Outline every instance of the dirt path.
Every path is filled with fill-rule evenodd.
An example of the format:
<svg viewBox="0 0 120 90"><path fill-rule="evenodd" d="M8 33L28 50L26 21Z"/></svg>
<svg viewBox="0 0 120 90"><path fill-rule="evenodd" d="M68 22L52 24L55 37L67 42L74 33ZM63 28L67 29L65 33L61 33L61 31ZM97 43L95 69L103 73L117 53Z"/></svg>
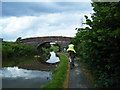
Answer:
<svg viewBox="0 0 120 90"><path fill-rule="evenodd" d="M72 69L70 69L69 83L68 89L69 88L90 88L90 84L88 83L88 79L84 76L83 72L80 68L80 67L79 63L76 59L74 63L75 65L76 66Z"/></svg>
<svg viewBox="0 0 120 90"><path fill-rule="evenodd" d="M68 88L91 88L91 87L88 80L83 73L84 72L80 69L80 65L78 60L76 60L74 61L75 67L72 69L71 70L69 66L68 70L69 68L68 72L69 70L68 74L69 72L69 77L67 77L68 79ZM68 58L68 55L63 53L60 53L67 56Z"/></svg>

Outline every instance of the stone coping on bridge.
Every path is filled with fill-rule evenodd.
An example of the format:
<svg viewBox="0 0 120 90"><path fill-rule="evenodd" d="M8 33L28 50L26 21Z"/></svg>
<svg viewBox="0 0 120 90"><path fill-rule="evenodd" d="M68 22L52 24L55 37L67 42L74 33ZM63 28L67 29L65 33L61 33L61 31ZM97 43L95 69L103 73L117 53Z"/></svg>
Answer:
<svg viewBox="0 0 120 90"><path fill-rule="evenodd" d="M42 37L33 37L21 39L20 42L25 41L38 40L53 39L54 39L57 40L55 39L60 40L70 40L74 37L70 37L60 36L44 36Z"/></svg>

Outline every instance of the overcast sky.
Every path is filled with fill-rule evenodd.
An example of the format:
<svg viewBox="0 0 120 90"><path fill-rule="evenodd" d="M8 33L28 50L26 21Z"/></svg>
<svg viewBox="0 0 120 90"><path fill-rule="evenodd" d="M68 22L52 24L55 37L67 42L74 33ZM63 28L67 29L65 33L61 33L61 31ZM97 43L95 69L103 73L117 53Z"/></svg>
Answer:
<svg viewBox="0 0 120 90"><path fill-rule="evenodd" d="M85 22L84 15L88 15L90 17L91 14L89 13L92 13L92 8L90 2L90 0L87 1L89 2L2 2L2 18L0 18L0 30L2 30L0 33L2 33L0 36L1 37L5 40L9 41L13 41L17 39L18 37L27 38L32 37L51 36L65 36L74 37L76 32L75 28L82 27L84 27L85 26L80 23Z"/></svg>

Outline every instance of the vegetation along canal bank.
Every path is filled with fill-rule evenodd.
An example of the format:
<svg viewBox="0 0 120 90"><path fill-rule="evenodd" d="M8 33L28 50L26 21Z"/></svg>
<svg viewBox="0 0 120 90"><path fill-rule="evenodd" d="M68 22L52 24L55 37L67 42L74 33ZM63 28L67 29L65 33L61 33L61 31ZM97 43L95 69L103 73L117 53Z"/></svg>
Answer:
<svg viewBox="0 0 120 90"><path fill-rule="evenodd" d="M91 16L91 20L88 16L85 16L86 20L86 23L83 24L85 24L89 26L90 27L80 28L76 28L77 32L72 42L74 43L77 54L77 56L81 58L81 60L91 72L94 76L95 77L95 81L93 86L96 88L120 88L120 45L119 47L120 39L120 1L118 2L95 2L91 3L93 8L94 12Z"/></svg>
<svg viewBox="0 0 120 90"><path fill-rule="evenodd" d="M75 46L76 54L80 59L81 57L80 62L84 63L83 67L85 67L91 72L94 77L94 83L93 87L96 88L120 88L120 44L119 46L120 40L120 2L93 2L91 4L93 8L94 12L91 16L91 18L90 20L88 16L85 16L86 20L85 24L88 26L84 28L76 28L77 32L75 37L74 37L72 41ZM9 65L13 66L18 64L19 62L19 60L15 60L15 58L12 64L13 56L14 58L16 57L21 58L23 55L23 57L32 56L36 55L36 50L31 47L29 48L25 46L21 46L20 44L16 43L11 43L13 42L7 43L9 42L3 42L3 66L6 66L8 62L11 62L7 65ZM64 55L60 55L60 57L61 61L63 60L64 64L61 62L59 63L58 67L53 70L53 74L52 79L44 88L56 88L63 87L63 84L67 69L67 64L64 66L65 63L67 63L67 60L64 60L68 58L63 56ZM45 47L49 48L49 44L47 45L42 47L41 45L39 49L39 54L41 54L41 50L45 53L49 52L49 50ZM49 54L44 54L40 56L42 57L46 57L48 55L49 57Z"/></svg>
<svg viewBox="0 0 120 90"><path fill-rule="evenodd" d="M17 66L18 65L32 62L34 58L34 55L38 54L37 53L37 49L36 51L35 47L28 45L21 45L20 43L14 42L7 42L3 41L2 44L2 67L13 66Z"/></svg>
<svg viewBox="0 0 120 90"><path fill-rule="evenodd" d="M68 67L68 58L66 56L59 53L56 54L58 55L60 59L60 63L57 68L55 68L52 72L53 76L52 74L52 80L50 81L49 82L47 85L43 86L43 88L64 88L64 86L66 78Z"/></svg>
<svg viewBox="0 0 120 90"><path fill-rule="evenodd" d="M39 51L37 51L34 47L26 45L21 45L20 43L14 42L4 42L2 43L3 47L2 51L3 53L3 65L1 69L3 72L0 76L3 76L3 88L21 88L19 87L28 88L41 88L41 86L45 88L56 88L60 87L63 88L65 79L66 77L67 68L68 64L68 59L66 56L59 53L57 53L57 56L59 56L60 60L60 62L61 63L55 64L53 62L54 57L57 61L54 60L55 62L59 61L58 59L59 58L55 56L55 54L52 50L56 51L55 52L59 51L59 48L57 47L53 47L53 45L52 44L52 48L48 48L50 49L49 51L45 46L43 47L42 48L42 52L44 52L44 54L39 54L42 56L37 55ZM28 85L23 85L22 82L26 82L27 84ZM14 84L11 82L14 82L17 81L15 87ZM47 56L43 61L43 58L44 56ZM32 80L31 82L27 83L27 82L31 80ZM46 55L45 55L45 51L48 54ZM51 52L49 55L48 53L51 51ZM37 83L35 86L34 83ZM50 71L51 69L52 71L52 72ZM5 83L7 82L8 84ZM48 45L46 46L48 47ZM46 60L46 64L45 62ZM52 64L51 62L52 60ZM57 69L56 67L57 65ZM32 83L32 87L31 85ZM45 85L46 84L48 85Z"/></svg>

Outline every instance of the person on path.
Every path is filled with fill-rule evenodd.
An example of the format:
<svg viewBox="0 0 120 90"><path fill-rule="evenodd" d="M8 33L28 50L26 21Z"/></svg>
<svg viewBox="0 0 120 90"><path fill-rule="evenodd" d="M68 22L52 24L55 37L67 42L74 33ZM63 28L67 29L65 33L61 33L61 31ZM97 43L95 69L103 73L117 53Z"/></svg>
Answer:
<svg viewBox="0 0 120 90"><path fill-rule="evenodd" d="M68 51L69 55L70 65L71 69L75 66L74 63L75 56L76 50L75 52L74 46L71 42L68 46L67 53Z"/></svg>

